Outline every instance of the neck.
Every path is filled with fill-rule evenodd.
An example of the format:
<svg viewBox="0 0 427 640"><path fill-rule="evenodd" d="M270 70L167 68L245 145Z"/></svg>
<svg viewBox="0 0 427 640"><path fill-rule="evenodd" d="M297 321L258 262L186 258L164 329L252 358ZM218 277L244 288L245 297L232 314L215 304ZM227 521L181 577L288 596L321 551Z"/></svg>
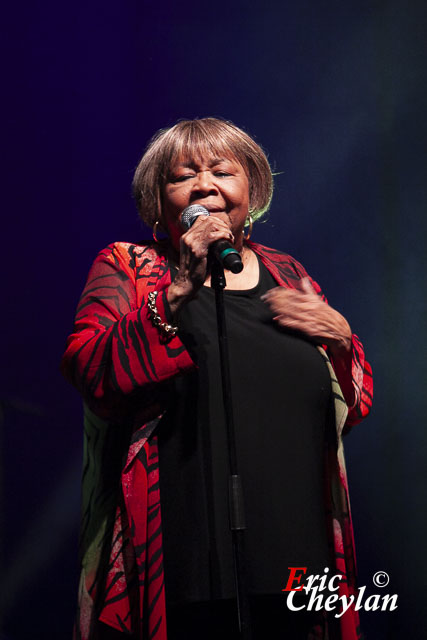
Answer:
<svg viewBox="0 0 427 640"><path fill-rule="evenodd" d="M243 265L243 269L240 273L235 274L225 269L226 289L243 290L251 289L257 285L259 280L259 265L255 254L248 246L243 246L241 253ZM204 286L211 286L211 279L209 274L204 282Z"/></svg>

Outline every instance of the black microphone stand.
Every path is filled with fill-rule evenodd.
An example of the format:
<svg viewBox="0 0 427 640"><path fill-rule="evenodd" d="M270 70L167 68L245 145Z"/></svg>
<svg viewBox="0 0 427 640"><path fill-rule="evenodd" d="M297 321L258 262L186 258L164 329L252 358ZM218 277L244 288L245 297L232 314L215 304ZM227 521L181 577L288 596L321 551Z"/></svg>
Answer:
<svg viewBox="0 0 427 640"><path fill-rule="evenodd" d="M239 627L241 640L252 640L252 631L246 577L246 571L244 549L244 532L246 528L244 510L242 484L238 471L234 425L233 410L230 377L228 346L225 317L224 298L223 292L226 282L223 267L219 260L215 259L212 261L211 278L211 286L215 291L215 296L222 385L223 400L225 413L228 446L230 474L229 479L229 519L232 536L235 581L236 585Z"/></svg>

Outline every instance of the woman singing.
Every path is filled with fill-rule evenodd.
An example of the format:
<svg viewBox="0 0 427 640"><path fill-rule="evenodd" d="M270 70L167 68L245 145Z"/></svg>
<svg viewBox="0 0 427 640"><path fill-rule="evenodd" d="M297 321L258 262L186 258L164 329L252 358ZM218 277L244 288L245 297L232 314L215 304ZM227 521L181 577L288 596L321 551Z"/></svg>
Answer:
<svg viewBox="0 0 427 640"><path fill-rule="evenodd" d="M225 302L238 463L243 484L247 528L245 535L247 575L255 639L360 638L358 615L352 607L338 619L326 611L309 611L300 592L300 612L289 611L285 590L291 567L305 567L305 575L340 575L338 596L355 594L355 564L342 435L370 412L373 378L360 341L342 315L328 304L319 287L293 257L248 240L253 222L267 210L272 196L272 174L264 152L247 134L229 122L213 118L179 122L155 135L138 165L132 185L142 220L153 228L154 244L115 243L102 250L93 264L77 310L75 325L63 359L63 372L82 394L86 405L79 608L74 637L80 639L131 638L144 639L238 638L233 562L227 503L228 457L218 349L214 291L211 287L211 247L217 240L228 240L240 254L244 269L238 274L226 270ZM200 215L187 231L182 224L182 212L190 205L203 205L210 215Z"/></svg>

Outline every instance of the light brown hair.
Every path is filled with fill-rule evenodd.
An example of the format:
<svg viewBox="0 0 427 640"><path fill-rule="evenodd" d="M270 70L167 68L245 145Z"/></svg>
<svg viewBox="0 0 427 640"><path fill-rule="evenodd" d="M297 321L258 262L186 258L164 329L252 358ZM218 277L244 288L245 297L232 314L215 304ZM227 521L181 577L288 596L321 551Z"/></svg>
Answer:
<svg viewBox="0 0 427 640"><path fill-rule="evenodd" d="M140 216L145 223L152 227L156 221L161 221L161 196L171 166L176 159L181 157L185 160L209 156L226 157L235 157L244 169L249 181L249 211L253 220L259 219L268 209L272 198L273 186L272 172L264 151L249 135L229 121L210 117L198 119L180 121L172 127L158 131L150 141L136 169L133 181L133 192Z"/></svg>

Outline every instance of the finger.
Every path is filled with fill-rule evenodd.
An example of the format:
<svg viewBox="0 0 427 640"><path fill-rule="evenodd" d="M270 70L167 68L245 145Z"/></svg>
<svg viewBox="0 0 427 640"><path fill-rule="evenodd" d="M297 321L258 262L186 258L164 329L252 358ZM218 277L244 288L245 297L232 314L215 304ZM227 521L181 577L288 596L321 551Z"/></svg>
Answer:
<svg viewBox="0 0 427 640"><path fill-rule="evenodd" d="M188 252L197 259L205 258L207 256L210 246L217 241L225 239L232 241L233 238L229 231L224 230L214 231L211 230L209 233L190 235L185 235L181 237L181 250L186 253Z"/></svg>
<svg viewBox="0 0 427 640"><path fill-rule="evenodd" d="M208 221L210 216L206 215L199 215L194 221L187 231L188 232L193 230L193 231L199 227L205 225Z"/></svg>
<svg viewBox="0 0 427 640"><path fill-rule="evenodd" d="M231 232L231 228L228 219L226 223L225 221L220 219L221 218L213 218L213 216L207 226L207 228L215 230L223 230L227 232Z"/></svg>
<svg viewBox="0 0 427 640"><path fill-rule="evenodd" d="M217 224L199 223L195 224L181 237L191 242L193 241L206 243L206 239L210 243L213 235L220 234L219 237L229 239L234 243L234 236L230 228L221 224Z"/></svg>
<svg viewBox="0 0 427 640"><path fill-rule="evenodd" d="M225 214L213 214L209 215L204 215L198 216L192 226L193 227L200 221L206 222L210 224L222 224L228 227L232 226L231 225L230 217Z"/></svg>
<svg viewBox="0 0 427 640"><path fill-rule="evenodd" d="M312 285L311 285L310 281L308 277L305 277L300 280L300 287L303 292L310 294L316 294L316 292Z"/></svg>
<svg viewBox="0 0 427 640"><path fill-rule="evenodd" d="M230 217L226 213L218 212L215 212L211 213L210 218L213 220L219 220L225 223L226 225L230 227L231 226L231 222Z"/></svg>
<svg viewBox="0 0 427 640"><path fill-rule="evenodd" d="M228 240L232 243L234 243L234 236L230 228L220 225L210 225L212 226L201 229L198 239L202 242L209 245L213 242L220 239L224 239Z"/></svg>
<svg viewBox="0 0 427 640"><path fill-rule="evenodd" d="M307 303L306 294L300 291L294 290L287 290L283 289L280 291L275 291L267 295L262 296L263 301L273 312L290 314L299 313L307 309Z"/></svg>
<svg viewBox="0 0 427 640"><path fill-rule="evenodd" d="M211 230L219 230L221 229L227 232L231 232L230 222L228 218L224 220L218 217L210 216L199 216L199 217L192 226L189 231L207 233Z"/></svg>
<svg viewBox="0 0 427 640"><path fill-rule="evenodd" d="M266 302L268 302L277 295L280 291L284 291L284 288L279 286L271 289L261 296L260 299Z"/></svg>
<svg viewBox="0 0 427 640"><path fill-rule="evenodd" d="M211 244L216 241L226 239L224 240L229 240L231 243L234 242L234 237L231 231L229 230L224 230L220 229L222 230L214 230L210 232L210 233L206 235L206 240L208 244Z"/></svg>

